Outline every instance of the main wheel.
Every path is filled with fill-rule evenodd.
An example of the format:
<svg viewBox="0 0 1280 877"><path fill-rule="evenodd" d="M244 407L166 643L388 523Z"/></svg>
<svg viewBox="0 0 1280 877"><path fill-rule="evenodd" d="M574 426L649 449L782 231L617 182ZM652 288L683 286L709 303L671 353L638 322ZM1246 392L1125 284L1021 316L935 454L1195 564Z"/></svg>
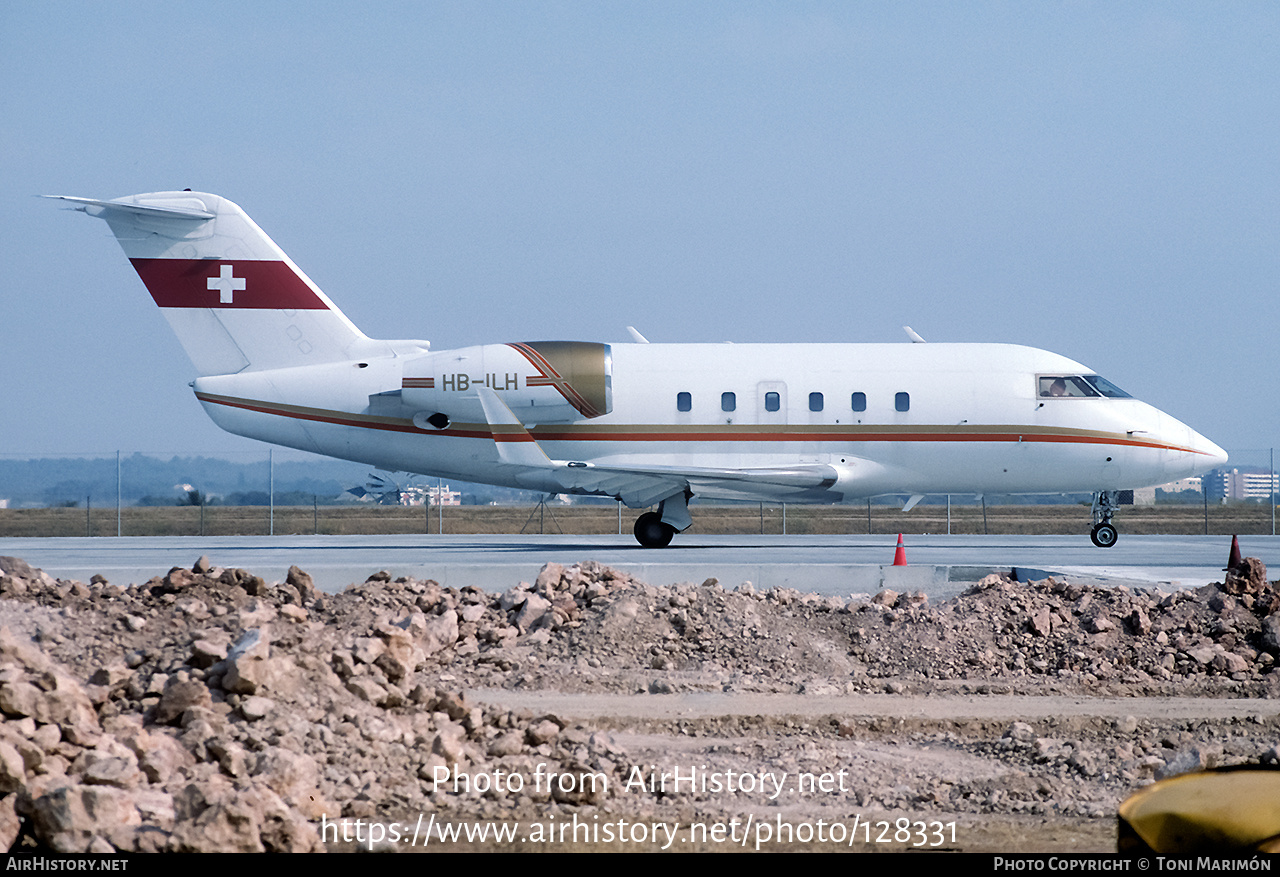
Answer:
<svg viewBox="0 0 1280 877"><path fill-rule="evenodd" d="M653 512L647 512L639 517L634 524L633 532L638 543L642 546L648 548L661 548L669 545L676 531L673 527L662 522L660 515Z"/></svg>
<svg viewBox="0 0 1280 877"><path fill-rule="evenodd" d="M1101 548L1108 548L1113 546L1116 542L1118 538L1118 533L1115 527L1109 524L1099 524L1092 529L1091 534L1091 539L1094 545Z"/></svg>

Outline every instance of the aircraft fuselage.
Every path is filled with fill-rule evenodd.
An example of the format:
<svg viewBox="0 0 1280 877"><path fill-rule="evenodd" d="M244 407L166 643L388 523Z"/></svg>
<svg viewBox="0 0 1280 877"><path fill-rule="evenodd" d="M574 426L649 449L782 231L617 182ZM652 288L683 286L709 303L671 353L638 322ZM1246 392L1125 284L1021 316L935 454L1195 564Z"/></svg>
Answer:
<svg viewBox="0 0 1280 877"><path fill-rule="evenodd" d="M501 460L477 398L477 387L490 385L551 458L610 466L717 467L729 460L742 469L826 463L840 475L828 486L704 484L698 497L840 503L886 493L951 493L1000 494L1088 492L1165 483L1204 470L1222 451L1176 419L1135 398L1039 396L1039 377L1090 375L1088 368L1051 352L1007 344L616 344L608 345L610 412L584 418L556 392L547 393L547 405L520 404L539 374L510 344L334 364L199 378L194 389L209 415L225 430L252 438L403 471L555 492L566 489L548 473L529 472ZM413 416L440 412L450 418L441 430Z"/></svg>

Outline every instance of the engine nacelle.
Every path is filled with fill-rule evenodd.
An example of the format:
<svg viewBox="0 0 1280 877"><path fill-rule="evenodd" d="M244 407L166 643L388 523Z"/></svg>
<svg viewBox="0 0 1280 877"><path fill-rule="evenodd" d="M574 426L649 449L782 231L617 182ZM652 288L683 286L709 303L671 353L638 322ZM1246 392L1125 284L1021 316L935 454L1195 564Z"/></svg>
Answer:
<svg viewBox="0 0 1280 877"><path fill-rule="evenodd" d="M601 416L612 411L612 349L606 344L591 342L542 341L487 345L441 351L405 360L400 398L404 406L420 410L414 422L424 429L441 428L453 423L481 423L486 422L476 389L480 386L490 387L525 425L572 422ZM435 416L443 413L449 422Z"/></svg>

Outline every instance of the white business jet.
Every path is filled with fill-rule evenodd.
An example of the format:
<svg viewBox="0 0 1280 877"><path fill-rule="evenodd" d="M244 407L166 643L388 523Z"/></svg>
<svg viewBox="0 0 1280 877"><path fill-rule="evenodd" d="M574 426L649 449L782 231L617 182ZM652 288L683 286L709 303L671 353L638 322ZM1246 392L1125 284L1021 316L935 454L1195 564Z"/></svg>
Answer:
<svg viewBox="0 0 1280 877"><path fill-rule="evenodd" d="M1094 493L1092 542L1106 548L1118 539L1112 521L1122 489L1167 483L1226 463L1223 450L1182 423L1129 395L1078 362L1042 350L1009 344L964 343L842 344L650 344L633 329L634 344L558 341L493 344L432 352L426 340L373 340L364 335L237 205L216 195L184 191L142 194L109 201L51 195L107 223L195 365L195 395L218 426L237 435L389 469L540 491L614 497L632 508L658 507L635 520L634 535L643 547L662 547L691 525L690 498L846 504L883 494L908 494L907 511L927 494Z"/></svg>

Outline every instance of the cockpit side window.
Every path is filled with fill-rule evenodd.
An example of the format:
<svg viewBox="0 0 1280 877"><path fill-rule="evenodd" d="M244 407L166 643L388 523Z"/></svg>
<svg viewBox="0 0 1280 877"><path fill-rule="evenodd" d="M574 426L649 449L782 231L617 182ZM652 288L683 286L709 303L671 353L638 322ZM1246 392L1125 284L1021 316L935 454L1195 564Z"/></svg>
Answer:
<svg viewBox="0 0 1280 877"><path fill-rule="evenodd" d="M1081 376L1075 375L1041 375L1037 377L1038 396L1042 398L1074 398L1097 397L1101 394Z"/></svg>

